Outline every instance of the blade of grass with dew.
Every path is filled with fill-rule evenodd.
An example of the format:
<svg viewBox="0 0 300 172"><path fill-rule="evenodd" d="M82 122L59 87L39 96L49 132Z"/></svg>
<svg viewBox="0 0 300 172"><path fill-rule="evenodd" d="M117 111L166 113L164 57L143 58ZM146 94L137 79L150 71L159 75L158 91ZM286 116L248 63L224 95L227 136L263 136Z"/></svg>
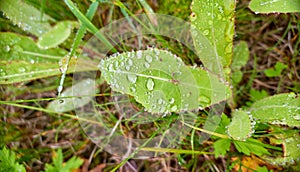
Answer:
<svg viewBox="0 0 300 172"><path fill-rule="evenodd" d="M86 25L82 24L81 24L79 29L76 34L76 36L73 42L70 53L67 55L65 64L61 64L63 65L65 69L63 70L60 82L60 84L58 88L58 96L60 96L63 89L63 86L66 75L66 71L68 71L70 60L73 56L77 57L76 56L75 52L83 38L85 34L86 30ZM86 17L90 20L92 20L93 16L94 16L99 4L97 1L91 4L86 14Z"/></svg>
<svg viewBox="0 0 300 172"><path fill-rule="evenodd" d="M77 17L79 21L86 26L88 30L100 39L105 45L106 46L110 49L111 49L112 52L116 52L115 48L112 45L109 41L105 36L100 33L102 32L98 32L98 30L85 15L83 15L71 0L64 0L65 3L76 17Z"/></svg>

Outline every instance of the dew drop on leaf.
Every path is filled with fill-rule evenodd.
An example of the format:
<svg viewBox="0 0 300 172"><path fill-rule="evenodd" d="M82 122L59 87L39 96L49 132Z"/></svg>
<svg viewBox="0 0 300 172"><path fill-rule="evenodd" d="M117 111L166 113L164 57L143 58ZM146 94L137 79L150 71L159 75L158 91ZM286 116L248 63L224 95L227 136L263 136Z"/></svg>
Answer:
<svg viewBox="0 0 300 172"><path fill-rule="evenodd" d="M128 74L127 79L128 77L128 80L132 83L136 83L137 77L135 74Z"/></svg>
<svg viewBox="0 0 300 172"><path fill-rule="evenodd" d="M208 35L209 34L209 30L204 30L203 33L203 35Z"/></svg>
<svg viewBox="0 0 300 172"><path fill-rule="evenodd" d="M146 55L146 61L149 63L153 62L152 61L152 57L150 55Z"/></svg>
<svg viewBox="0 0 300 172"><path fill-rule="evenodd" d="M150 78L147 80L146 87L149 91L152 91L154 88L154 82L152 78Z"/></svg>
<svg viewBox="0 0 300 172"><path fill-rule="evenodd" d="M150 66L150 64L146 62L145 62L144 66L147 68L151 67Z"/></svg>
<svg viewBox="0 0 300 172"><path fill-rule="evenodd" d="M137 58L140 59L142 58L142 51L137 51Z"/></svg>

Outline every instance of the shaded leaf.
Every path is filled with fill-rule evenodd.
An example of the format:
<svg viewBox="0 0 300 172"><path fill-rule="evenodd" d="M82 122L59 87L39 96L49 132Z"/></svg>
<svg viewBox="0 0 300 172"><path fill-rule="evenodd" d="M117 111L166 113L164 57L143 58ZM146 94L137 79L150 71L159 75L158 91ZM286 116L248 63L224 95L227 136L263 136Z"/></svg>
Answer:
<svg viewBox="0 0 300 172"><path fill-rule="evenodd" d="M277 62L274 68L273 70L273 68L264 70L264 73L267 75L265 76L272 77L280 76L282 72L282 70L287 68L288 66L280 62Z"/></svg>
<svg viewBox="0 0 300 172"><path fill-rule="evenodd" d="M214 148L214 152L216 158L217 157L221 155L224 156L229 149L231 144L231 140L229 139L221 139L217 140L217 141L213 143Z"/></svg>
<svg viewBox="0 0 300 172"><path fill-rule="evenodd" d="M243 141L250 137L251 137L251 135L254 131L253 127L252 122L248 113L244 111L240 110L237 110L233 112L233 117L231 123L228 125L227 132L229 136L236 140L240 140Z"/></svg>
<svg viewBox="0 0 300 172"><path fill-rule="evenodd" d="M131 95L140 103L145 107L147 111L157 113L176 112L184 110L189 110L206 107L216 103L221 100L225 100L231 90L215 76L202 69L194 69L184 65L181 59L167 51L154 48L147 50L117 54L101 62L99 67L105 79L111 86L113 90Z"/></svg>
<svg viewBox="0 0 300 172"><path fill-rule="evenodd" d="M5 147L4 146L1 150L0 148L0 171L3 172L26 172L25 167L17 162L16 161L16 156L14 152L10 150Z"/></svg>
<svg viewBox="0 0 300 172"><path fill-rule="evenodd" d="M51 21L55 21L51 17L45 14L41 15L41 12L37 9L27 4L21 0L3 0L1 1L0 2L0 9L8 19L10 19L14 24L19 26L20 27L25 31L27 31L32 34L36 36L39 36L45 33L52 28L48 22Z"/></svg>
<svg viewBox="0 0 300 172"><path fill-rule="evenodd" d="M252 0L249 5L250 9L255 12L258 13L276 13L280 12L281 13L300 12L300 1L298 0Z"/></svg>
<svg viewBox="0 0 300 172"><path fill-rule="evenodd" d="M250 111L254 119L256 119L262 122L268 122L266 123L276 124L287 125L293 127L300 127L300 100L296 94L294 93L283 93L285 94L280 94L265 98L256 102L251 106Z"/></svg>
<svg viewBox="0 0 300 172"><path fill-rule="evenodd" d="M58 150L58 151L53 154L52 159L54 165L46 164L45 172L67 172L72 171L79 168L83 162L84 161L78 158L79 157L74 156L65 163L63 161L63 154L61 149Z"/></svg>
<svg viewBox="0 0 300 172"><path fill-rule="evenodd" d="M245 141L232 140L236 148L239 152L244 153L244 154L249 156L252 153L258 156L265 155L270 155L270 154L264 146L264 144L254 139L250 138L249 138Z"/></svg>
<svg viewBox="0 0 300 172"><path fill-rule="evenodd" d="M91 101L92 94L94 94L96 88L95 87L95 83L93 80L89 79L85 79L78 83L73 85L73 86L66 89L57 100L50 102L47 108L48 109L55 112L67 112L83 106ZM74 95L72 91L76 89L75 93L79 94L80 92L80 95Z"/></svg>

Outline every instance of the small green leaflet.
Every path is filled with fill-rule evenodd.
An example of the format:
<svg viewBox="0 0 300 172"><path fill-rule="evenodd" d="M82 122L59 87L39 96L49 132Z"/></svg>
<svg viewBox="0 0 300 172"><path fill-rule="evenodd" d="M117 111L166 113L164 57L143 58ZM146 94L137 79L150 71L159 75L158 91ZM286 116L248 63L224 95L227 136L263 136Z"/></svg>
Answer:
<svg viewBox="0 0 300 172"><path fill-rule="evenodd" d="M151 48L147 50L132 52L127 52L120 54L116 54L100 62L99 67L102 74L113 90L119 92L131 95L140 103L144 106L146 111L156 113L160 113L177 112L185 110L191 110L199 108L204 108L223 100L230 96L230 91L229 87L219 81L218 77L217 77L202 69L195 69L185 65L180 58L177 57L168 51Z"/></svg>
<svg viewBox="0 0 300 172"><path fill-rule="evenodd" d="M294 93L284 93L262 99L254 103L253 104L250 109L251 115L252 113L253 118L258 120L261 122L265 122L273 124L287 125L291 127L300 127L300 98Z"/></svg>
<svg viewBox="0 0 300 172"><path fill-rule="evenodd" d="M247 138L251 137L251 134L255 131L253 130L254 126L253 127L254 123L252 125L252 121L249 114L247 112L240 110L238 110L233 112L233 117L231 122L228 126L227 131L228 135L234 139L237 140L245 141Z"/></svg>
<svg viewBox="0 0 300 172"><path fill-rule="evenodd" d="M264 70L264 74L265 72L266 76L271 77L275 77L280 76L283 70L287 68L288 68L288 66L280 62L277 62L274 68Z"/></svg>
<svg viewBox="0 0 300 172"><path fill-rule="evenodd" d="M296 12L300 12L300 1L298 0L252 0L249 5L250 9L253 11L257 13L287 13Z"/></svg>
<svg viewBox="0 0 300 172"><path fill-rule="evenodd" d="M265 155L270 155L270 154L266 148L267 145L264 144L255 139L251 138L249 138L245 141L232 140L235 146L238 151L245 154L246 155L250 156L251 152L252 153L258 156Z"/></svg>
<svg viewBox="0 0 300 172"><path fill-rule="evenodd" d="M73 22L67 21L63 21L58 23L53 27L53 28L44 34L40 36L38 41L37 44L40 48L45 49L57 47L58 45L62 43L70 36Z"/></svg>

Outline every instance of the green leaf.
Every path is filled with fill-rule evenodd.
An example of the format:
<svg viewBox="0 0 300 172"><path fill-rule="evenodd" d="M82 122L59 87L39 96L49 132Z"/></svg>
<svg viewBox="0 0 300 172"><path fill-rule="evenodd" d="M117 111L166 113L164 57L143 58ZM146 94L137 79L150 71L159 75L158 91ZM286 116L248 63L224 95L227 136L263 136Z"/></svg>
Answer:
<svg viewBox="0 0 300 172"><path fill-rule="evenodd" d="M258 13L276 13L280 12L281 13L300 12L300 1L298 0L252 0L249 5L250 9L255 12Z"/></svg>
<svg viewBox="0 0 300 172"><path fill-rule="evenodd" d="M251 135L254 131L251 119L250 120L250 115L246 112L241 110L237 110L232 113L233 117L231 122L228 126L227 131L228 135L234 139L237 140L245 141L247 138L251 137Z"/></svg>
<svg viewBox="0 0 300 172"><path fill-rule="evenodd" d="M283 150L283 156L274 158L272 157L266 157L266 159L274 164L284 166L292 165L296 165L298 168L299 170L300 164L300 151L296 151L300 149L300 138L299 131L295 130L290 130L286 132L282 131L281 132L280 134L275 134L273 135L277 138L274 138L273 142L277 142L277 144L282 144Z"/></svg>
<svg viewBox="0 0 300 172"><path fill-rule="evenodd" d="M264 74L265 72L266 76L271 77L275 77L280 76L284 68L285 70L288 66L280 62L277 62L274 68L275 69L268 69L264 70Z"/></svg>
<svg viewBox="0 0 300 172"><path fill-rule="evenodd" d="M241 41L238 45L236 45L234 49L232 62L231 66L232 72L232 79L234 84L238 84L241 81L243 73L239 70L246 64L249 59L249 51L247 43L245 41Z"/></svg>
<svg viewBox="0 0 300 172"><path fill-rule="evenodd" d="M202 69L196 69L186 66L181 59L177 57L165 50L160 50L155 48L147 50L117 54L101 62L99 67L106 81L110 84L112 89L115 91L131 95L140 103L145 107L148 112L159 113L176 112L184 110L188 110L206 107L225 99L230 93L230 89L225 85L219 81L218 77Z"/></svg>
<svg viewBox="0 0 300 172"><path fill-rule="evenodd" d="M265 145L257 140L250 138L249 138L245 141L232 140L235 146L238 151L245 154L246 155L250 156L251 152L252 153L258 156L265 155L270 155L270 154L264 146Z"/></svg>
<svg viewBox="0 0 300 172"><path fill-rule="evenodd" d="M225 134L223 135L227 134L226 131L228 129L226 129L229 124L230 124L230 120L226 115L222 113L221 118L221 123L220 121L219 125L215 130L215 132L221 134Z"/></svg>
<svg viewBox="0 0 300 172"><path fill-rule="evenodd" d="M280 94L273 96L265 98L256 102L251 106L250 111L254 119L258 120L261 122L265 122L273 124L277 124L286 125L293 127L300 127L300 100L296 94L294 93L283 93L285 94Z"/></svg>
<svg viewBox="0 0 300 172"><path fill-rule="evenodd" d="M37 44L40 48L45 49L57 47L58 45L62 43L70 36L72 27L72 22L68 21L64 21L57 23L53 28L44 34L40 36L38 41Z"/></svg>
<svg viewBox="0 0 300 172"><path fill-rule="evenodd" d="M55 165L46 164L45 172L68 172L77 169L82 165L83 161L84 160L78 159L80 158L74 156L65 163L63 163L63 157L62 150L60 149L56 152L55 152L52 158L53 164Z"/></svg>
<svg viewBox="0 0 300 172"><path fill-rule="evenodd" d="M50 102L47 108L48 109L55 112L67 112L75 109L76 108L84 106L86 104L91 101L91 97L95 92L95 83L90 79L85 79L75 84L71 87L67 88L61 95L61 97L54 101ZM73 90L77 90L76 93L80 93L80 95L75 95L73 94Z"/></svg>
<svg viewBox="0 0 300 172"><path fill-rule="evenodd" d="M205 64L214 63L216 59L217 62L222 64L222 66L226 68L230 65L232 57L232 53L234 28L234 15L235 1L233 0L194 0L191 7L192 11L191 20L192 24L208 39L210 43L213 47L215 51L216 57L206 56L200 56L200 60L204 63L206 67L211 66ZM195 46L197 50L202 50L201 46L203 46L201 42L197 42L198 35L192 35L195 42ZM214 72L220 72L216 69L210 69Z"/></svg>
<svg viewBox="0 0 300 172"><path fill-rule="evenodd" d="M48 22L55 20L45 14L41 15L41 12L35 8L27 4L21 0L2 0L4 1L0 1L0 9L8 19L10 19L14 24L19 26L20 27L25 31L27 31L32 34L36 36L39 36L45 33L52 28Z"/></svg>
<svg viewBox="0 0 300 172"><path fill-rule="evenodd" d="M220 139L215 142L213 144L215 157L217 157L221 155L224 156L229 149L231 144L231 140L229 139Z"/></svg>
<svg viewBox="0 0 300 172"><path fill-rule="evenodd" d="M16 157L14 152L12 151L11 151L5 147L3 147L0 151L0 171L3 172L26 172L25 167L17 162L16 161Z"/></svg>
<svg viewBox="0 0 300 172"><path fill-rule="evenodd" d="M51 76L57 75L61 74L59 67L59 62L62 57L68 53L66 51L58 48L45 50L39 49L35 42L31 38L22 36L12 33L6 32L8 33L0 33L0 84L8 84L36 79ZM81 65L88 68L83 69L83 68L77 69L82 71L85 70L90 70L92 67L92 63L88 62L81 61L81 63L86 63L86 65ZM68 73L72 72L74 69L76 59L73 59L71 63L72 64L68 71Z"/></svg>

